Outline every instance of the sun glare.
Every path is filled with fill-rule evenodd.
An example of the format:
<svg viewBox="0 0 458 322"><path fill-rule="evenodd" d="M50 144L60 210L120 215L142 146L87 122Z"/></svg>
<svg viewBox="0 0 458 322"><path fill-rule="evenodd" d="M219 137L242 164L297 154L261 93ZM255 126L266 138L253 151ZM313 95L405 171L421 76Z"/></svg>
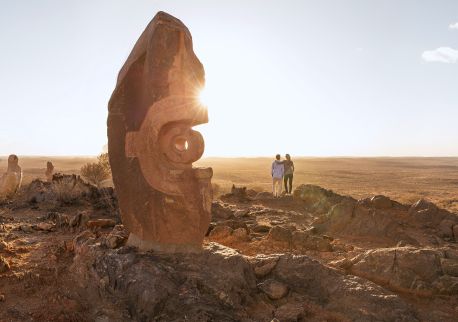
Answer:
<svg viewBox="0 0 458 322"><path fill-rule="evenodd" d="M204 89L203 87L199 93L199 100L202 105L207 106L209 102L208 92L205 86Z"/></svg>

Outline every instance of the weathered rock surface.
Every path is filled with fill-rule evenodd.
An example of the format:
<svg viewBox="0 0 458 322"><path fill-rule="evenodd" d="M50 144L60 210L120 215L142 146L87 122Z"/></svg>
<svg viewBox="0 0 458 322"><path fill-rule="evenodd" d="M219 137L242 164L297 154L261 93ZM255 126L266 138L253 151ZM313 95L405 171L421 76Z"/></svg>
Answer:
<svg viewBox="0 0 458 322"><path fill-rule="evenodd" d="M215 220L225 220L229 219L234 218L234 214L235 210L228 204L217 200L212 202L212 207L211 211L212 219Z"/></svg>
<svg viewBox="0 0 458 322"><path fill-rule="evenodd" d="M125 244L127 240L128 236L128 232L125 229L123 225L116 225L113 229L107 236L105 242L106 246L113 249L121 246Z"/></svg>
<svg viewBox="0 0 458 322"><path fill-rule="evenodd" d="M5 272L9 270L10 268L10 266L7 260L1 256L0 257L0 274Z"/></svg>
<svg viewBox="0 0 458 322"><path fill-rule="evenodd" d="M258 288L262 291L272 300L278 300L286 296L288 292L288 287L284 284L273 279L268 279L258 284Z"/></svg>
<svg viewBox="0 0 458 322"><path fill-rule="evenodd" d="M422 296L429 296L433 294L457 294L458 286L458 259L448 259L444 258L444 252L440 250L430 249L419 249L412 247L397 247L395 248L386 248L371 250L350 259L335 262L334 265L342 267L352 274L366 278L394 290ZM448 275L449 285L443 285L444 275Z"/></svg>
<svg viewBox="0 0 458 322"><path fill-rule="evenodd" d="M245 257L231 249L212 243L205 247L201 254L193 254L157 255L137 252L125 247L114 250L108 250L97 247L92 235L80 236L75 247L76 255L73 266L73 271L87 278L80 279L82 288L93 294L117 299L120 310L127 307L134 320L146 320L173 321L185 319L192 321L238 321L271 321L274 317L297 316L306 316L313 320L320 320L325 314L316 310L310 310L311 304L343 320L400 321L416 321L416 314L413 308L396 295L372 283L358 277L346 276L305 256L279 255L275 258L257 257ZM270 266L260 274L259 269L266 266ZM274 309L266 311L269 306Z"/></svg>
<svg viewBox="0 0 458 322"><path fill-rule="evenodd" d="M346 199L353 199L351 198L342 196L335 193L331 190L328 190L314 185L304 184L299 186L294 190L293 195L296 198L298 198L304 201L307 208L316 213L325 213L329 211L331 207L341 202Z"/></svg>
<svg viewBox="0 0 458 322"><path fill-rule="evenodd" d="M193 126L208 122L207 109L198 101L198 95L204 84L204 68L194 53L191 34L181 21L163 12L159 12L149 24L138 40L119 74L117 84L109 103L108 130L108 145L110 162L124 225L130 230L129 243L145 249L154 249L162 251L194 251L199 249L209 226L212 197L211 179L212 175L212 168L193 168L191 164L200 158L204 150L204 143L201 133L191 130Z"/></svg>
<svg viewBox="0 0 458 322"><path fill-rule="evenodd" d="M341 196L333 192L319 187L308 185L301 185L295 191L295 196L302 199L313 212L323 214L315 220L314 225L317 231L340 235L355 236L368 236L382 240L392 240L392 246L402 241L411 245L419 245L422 241L413 236L420 230L427 228L435 229L437 236L452 240L456 237L453 231L455 225L458 225L458 216L439 208L431 202L421 199L409 208L383 196L377 196L357 201L350 197Z"/></svg>
<svg viewBox="0 0 458 322"><path fill-rule="evenodd" d="M214 238L225 238L233 234L233 229L230 227L226 225L218 225L212 229L209 235Z"/></svg>

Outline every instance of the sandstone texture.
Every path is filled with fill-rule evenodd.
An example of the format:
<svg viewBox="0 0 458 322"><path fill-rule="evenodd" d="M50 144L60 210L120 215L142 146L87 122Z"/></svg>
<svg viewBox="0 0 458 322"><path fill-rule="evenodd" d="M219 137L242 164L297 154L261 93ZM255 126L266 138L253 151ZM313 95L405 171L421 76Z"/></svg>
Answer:
<svg viewBox="0 0 458 322"><path fill-rule="evenodd" d="M204 150L204 143L202 135L192 129L193 126L208 122L207 109L198 100L199 91L204 87L204 68L194 53L191 34L181 21L163 12L159 12L149 24L138 40L119 74L117 83L109 103L108 130L108 139L109 157L123 222L130 231L129 243L145 249L152 249L169 252L180 251L198 251L209 226L212 196L211 180L212 168L193 168L192 163L200 158Z"/></svg>

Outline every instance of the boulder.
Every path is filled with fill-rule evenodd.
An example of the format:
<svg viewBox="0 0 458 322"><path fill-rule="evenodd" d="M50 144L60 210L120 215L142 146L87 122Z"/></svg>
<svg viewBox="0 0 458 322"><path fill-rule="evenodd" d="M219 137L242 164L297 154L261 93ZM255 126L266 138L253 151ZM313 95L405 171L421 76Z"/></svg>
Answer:
<svg viewBox="0 0 458 322"><path fill-rule="evenodd" d="M325 213L329 211L331 207L345 199L352 199L350 198L341 196L335 193L331 190L328 190L318 186L306 184L302 184L295 189L293 193L293 197L303 200L306 206L311 210L317 213Z"/></svg>
<svg viewBox="0 0 458 322"><path fill-rule="evenodd" d="M212 219L213 221L222 220L226 220L234 217L234 212L229 206L229 205L218 200L212 202Z"/></svg>
<svg viewBox="0 0 458 322"><path fill-rule="evenodd" d="M351 259L351 267L348 269L352 274L366 278L379 284L384 285L394 290L421 295L431 295L438 291L432 286L443 274L441 264L442 252L431 249L419 249L412 247L396 247L394 248L387 248L370 250Z"/></svg>
<svg viewBox="0 0 458 322"><path fill-rule="evenodd" d="M275 255L259 255L251 259L251 261L253 264L254 268L254 272L257 278L261 278L264 277L270 273L276 265L279 259L279 257Z"/></svg>
<svg viewBox="0 0 458 322"><path fill-rule="evenodd" d="M374 207L378 209L388 209L392 207L393 205L392 201L388 197L381 195L376 195L371 198L370 201L373 206Z"/></svg>
<svg viewBox="0 0 458 322"><path fill-rule="evenodd" d="M269 239L273 241L286 242L290 243L292 238L292 233L290 229L280 226L275 226L270 229L268 236Z"/></svg>
<svg viewBox="0 0 458 322"><path fill-rule="evenodd" d="M209 235L212 238L218 239L221 238L226 238L232 235L233 230L231 227L224 225L218 225L212 229Z"/></svg>
<svg viewBox="0 0 458 322"><path fill-rule="evenodd" d="M42 223L38 223L35 227L37 230L46 231L52 231L54 229L55 225L50 223L44 222L40 222Z"/></svg>
<svg viewBox="0 0 458 322"><path fill-rule="evenodd" d="M246 241L250 238L248 238L248 233L246 229L244 228L237 228L232 232L232 236L240 241Z"/></svg>
<svg viewBox="0 0 458 322"><path fill-rule="evenodd" d="M413 217L413 220L417 221L423 224L428 226L433 227L437 226L444 217L444 215L438 208L435 204L425 199L420 199L411 206L408 211L408 214Z"/></svg>
<svg viewBox="0 0 458 322"><path fill-rule="evenodd" d="M125 244L127 240L128 236L128 232L125 230L123 225L116 225L113 229L107 236L105 240L105 243L107 247L112 248L112 249L117 248Z"/></svg>
<svg viewBox="0 0 458 322"><path fill-rule="evenodd" d="M79 211L70 219L69 224L70 227L86 227L90 219L90 218L89 214L85 211Z"/></svg>
<svg viewBox="0 0 458 322"><path fill-rule="evenodd" d="M269 279L259 284L258 283L258 288L267 295L270 299L274 300L278 300L284 297L288 294L288 287L284 284L275 280L271 279Z"/></svg>
<svg viewBox="0 0 458 322"><path fill-rule="evenodd" d="M297 256L286 254L281 256L275 267L269 276L274 279L288 286L292 294L304 294L322 304L323 309L340 314L342 320L363 321L417 321L415 312L398 296L373 283L361 278L350 275L343 275L337 271L321 264L317 261L305 256Z"/></svg>

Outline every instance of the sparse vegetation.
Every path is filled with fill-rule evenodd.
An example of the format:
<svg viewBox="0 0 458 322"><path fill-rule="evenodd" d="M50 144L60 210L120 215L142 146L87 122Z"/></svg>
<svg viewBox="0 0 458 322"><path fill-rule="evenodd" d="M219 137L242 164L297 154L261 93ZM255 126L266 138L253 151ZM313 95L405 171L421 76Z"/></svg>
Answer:
<svg viewBox="0 0 458 322"><path fill-rule="evenodd" d="M97 158L99 164L111 174L111 167L109 161L109 157L108 153L101 153Z"/></svg>
<svg viewBox="0 0 458 322"><path fill-rule="evenodd" d="M427 198L438 205L458 214L458 158L298 158L292 157L296 167L293 184L293 189L302 183L314 184L333 190L338 193L351 195L357 198L363 198L371 195L382 194L406 204L410 204L422 197ZM268 158L205 158L197 161L196 166L211 166L215 172L211 182L219 186L216 191L215 197L230 192L233 183L237 186L246 186L257 191L271 191L271 179L269 173L272 160ZM34 179L38 177L44 178L44 167L49 157L21 157L21 164L23 171L23 185L27 185ZM98 158L85 158L81 157L61 158L52 158L57 172L65 174L80 174L81 166L87 163L98 163ZM7 161L4 157L0 163L0 173L6 171Z"/></svg>
<svg viewBox="0 0 458 322"><path fill-rule="evenodd" d="M111 170L108 158L108 153L103 153L97 157L98 162L94 163L88 163L83 166L80 171L81 172L81 176L88 180L90 183L94 184L98 187L100 187L100 184L105 180L109 179L111 174Z"/></svg>

